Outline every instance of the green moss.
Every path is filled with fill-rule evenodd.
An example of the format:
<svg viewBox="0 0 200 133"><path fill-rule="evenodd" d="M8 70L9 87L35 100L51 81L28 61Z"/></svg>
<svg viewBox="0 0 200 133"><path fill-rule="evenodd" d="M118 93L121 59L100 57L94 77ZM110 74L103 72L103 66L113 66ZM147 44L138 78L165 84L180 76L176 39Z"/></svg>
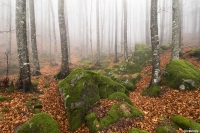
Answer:
<svg viewBox="0 0 200 133"><path fill-rule="evenodd" d="M127 103L123 102L119 103L114 104L108 112L108 115L105 116L99 120L96 118L96 114L94 113L92 113L86 116L87 123L90 130L90 132L95 132L99 131L104 128L107 127L112 124L116 122L117 122L118 119L123 117L126 118L137 117L141 117L142 115L141 111L138 110L138 109L131 105Z"/></svg>
<svg viewBox="0 0 200 133"><path fill-rule="evenodd" d="M5 113L9 111L8 110L7 108L2 108L2 110L1 111Z"/></svg>
<svg viewBox="0 0 200 133"><path fill-rule="evenodd" d="M121 64L119 63L115 63L113 66L113 68L120 68Z"/></svg>
<svg viewBox="0 0 200 133"><path fill-rule="evenodd" d="M45 83L43 87L45 88L49 88L50 86L50 84L49 83Z"/></svg>
<svg viewBox="0 0 200 133"><path fill-rule="evenodd" d="M128 98L126 94L120 92L116 92L112 94L108 97L108 99L113 100L124 101L130 104L131 106L132 104L132 103L129 98Z"/></svg>
<svg viewBox="0 0 200 133"><path fill-rule="evenodd" d="M176 133L176 130L178 130L178 126L174 123L170 121L169 123L169 121L165 121L162 125L160 125L157 127L156 127L155 131L156 129L156 133Z"/></svg>
<svg viewBox="0 0 200 133"><path fill-rule="evenodd" d="M11 98L3 97L5 96L0 96L0 102L7 101L7 100L11 100Z"/></svg>
<svg viewBox="0 0 200 133"><path fill-rule="evenodd" d="M119 71L120 74L132 74L140 72L142 69L141 65L134 63L130 61L131 62L126 62L122 63L118 71Z"/></svg>
<svg viewBox="0 0 200 133"><path fill-rule="evenodd" d="M112 68L108 67L104 69L106 71L104 72L108 72L112 71Z"/></svg>
<svg viewBox="0 0 200 133"><path fill-rule="evenodd" d="M43 107L42 104L37 103L37 104L34 105L34 108L42 108Z"/></svg>
<svg viewBox="0 0 200 133"><path fill-rule="evenodd" d="M161 91L161 89L159 85L152 85L144 89L142 95L145 96L155 97L159 96L159 95Z"/></svg>
<svg viewBox="0 0 200 133"><path fill-rule="evenodd" d="M4 118L3 114L0 114L0 121L4 119Z"/></svg>
<svg viewBox="0 0 200 133"><path fill-rule="evenodd" d="M13 93L15 89L14 86L13 81L9 86L7 92L9 93Z"/></svg>
<svg viewBox="0 0 200 133"><path fill-rule="evenodd" d="M130 129L129 133L150 133L144 130L140 130L136 128L131 128L133 129Z"/></svg>
<svg viewBox="0 0 200 133"><path fill-rule="evenodd" d="M59 133L58 125L56 121L48 114L44 113L37 113L39 114L35 114L32 118L22 125L18 131L16 132L19 133L28 133L32 132L43 133Z"/></svg>
<svg viewBox="0 0 200 133"><path fill-rule="evenodd" d="M200 57L200 47L197 48L193 50L189 53L190 56L199 57Z"/></svg>
<svg viewBox="0 0 200 133"><path fill-rule="evenodd" d="M32 85L36 87L36 85L37 87L39 83L37 81L33 81L32 84Z"/></svg>
<svg viewBox="0 0 200 133"><path fill-rule="evenodd" d="M25 104L27 106L31 106L33 103L30 101L26 101Z"/></svg>
<svg viewBox="0 0 200 133"><path fill-rule="evenodd" d="M160 49L165 50L171 49L169 48L172 47L168 44L163 44L165 45L160 45Z"/></svg>
<svg viewBox="0 0 200 133"><path fill-rule="evenodd" d="M188 62L181 60L176 60L172 61L168 64L167 65L163 73L162 81L162 84L169 86L175 89L184 88L182 89L189 90L193 90L197 88L200 83L199 79L200 75L200 70L199 70L192 64Z"/></svg>
<svg viewBox="0 0 200 133"><path fill-rule="evenodd" d="M189 119L178 115L176 116L171 116L171 120L175 123L181 128L185 130L190 129L194 130L198 130L199 133L200 131L200 123L198 123L195 121L191 119Z"/></svg>

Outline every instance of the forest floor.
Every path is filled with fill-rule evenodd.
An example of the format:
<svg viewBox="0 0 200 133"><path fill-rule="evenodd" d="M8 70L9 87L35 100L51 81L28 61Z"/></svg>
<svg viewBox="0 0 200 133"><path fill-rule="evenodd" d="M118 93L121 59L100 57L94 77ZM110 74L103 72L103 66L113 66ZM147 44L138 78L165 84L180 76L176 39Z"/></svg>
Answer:
<svg viewBox="0 0 200 133"><path fill-rule="evenodd" d="M35 114L29 111L33 109L33 105L27 106L25 103L29 102L35 98L39 100L43 106L41 110L43 112L49 113L59 124L59 128L61 133L70 133L67 117L64 106L63 101L59 92L57 85L59 81L54 79L53 76L60 70L60 65L56 66L50 66L46 63L41 69L41 73L44 75L32 77L32 82L36 81L39 83L37 88L45 93L43 94L34 93L32 94L25 94L15 90L14 93L0 93L0 96L4 96L12 99L11 100L0 102L0 133L13 133L17 126L21 125ZM151 66L147 66L142 70L141 75L141 80L136 84L137 88L134 92L131 92L129 96L134 105L143 112L144 119L140 119L135 121L131 126L136 128L146 130L152 133L154 133L156 126L166 120L169 120L170 115L181 115L188 118L191 118L199 122L200 122L200 88L194 91L182 91L170 89L169 87L163 86L162 87L164 93L159 97L155 98L151 98L146 96L141 95L143 89L149 85L151 77ZM168 50L161 54L160 58L161 64L162 70L170 60L171 52ZM194 58L186 58L185 60L190 62L200 69L200 61ZM88 133L89 131L86 125L82 125L82 127L77 130L76 133ZM76 64L79 59L74 53L71 58L72 64ZM183 53L186 54L195 47L189 47L185 46L183 49ZM10 76L10 79L15 81L18 75ZM176 132L184 132L180 130ZM76 66L70 65L74 68ZM109 64L113 66L113 63ZM45 86L47 83L49 86ZM125 133L128 131L123 131Z"/></svg>

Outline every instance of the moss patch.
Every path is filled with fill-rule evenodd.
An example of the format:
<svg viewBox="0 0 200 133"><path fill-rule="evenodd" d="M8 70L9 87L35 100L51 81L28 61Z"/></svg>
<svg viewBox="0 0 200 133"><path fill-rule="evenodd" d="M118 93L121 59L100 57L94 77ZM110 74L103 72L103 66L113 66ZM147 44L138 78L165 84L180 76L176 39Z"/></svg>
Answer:
<svg viewBox="0 0 200 133"><path fill-rule="evenodd" d="M172 122L167 122L159 126L155 129L156 131L156 133L176 133L176 131L178 128L178 126Z"/></svg>
<svg viewBox="0 0 200 133"><path fill-rule="evenodd" d="M35 115L32 118L22 125L18 131L16 132L19 133L28 133L32 132L43 133L59 133L59 130L57 122L48 114L44 113L39 113Z"/></svg>
<svg viewBox="0 0 200 133"><path fill-rule="evenodd" d="M102 98L106 98L108 97L115 92L125 92L125 88L123 85L119 84L107 77L96 73L91 71L80 69L76 69L70 73L64 80L60 81L58 85L59 89L60 92L64 100L64 104L67 109L69 124L71 131L74 131L78 129L85 121L84 119L89 109L90 108L95 105L95 103L101 99Z"/></svg>
<svg viewBox="0 0 200 133"><path fill-rule="evenodd" d="M188 62L181 60L175 60L173 61L172 61L168 64L167 65L163 73L163 75L161 83L165 85L169 86L175 89L188 90L193 90L197 88L200 83L200 70L198 69L192 64Z"/></svg>
<svg viewBox="0 0 200 133"><path fill-rule="evenodd" d="M114 104L108 112L108 114L99 120L97 118L96 114L94 113L89 114L86 116L87 124L90 130L90 132L96 132L100 131L104 128L109 126L110 125L116 123L118 119L123 117L124 118L138 117L142 116L142 114L138 109L131 105L125 102L120 102L122 103L118 103Z"/></svg>
<svg viewBox="0 0 200 133"><path fill-rule="evenodd" d="M3 97L5 96L0 96L0 102L7 101L7 100L11 100L11 98Z"/></svg>
<svg viewBox="0 0 200 133"><path fill-rule="evenodd" d="M14 86L13 81L9 86L7 92L9 93L13 93L15 89Z"/></svg>
<svg viewBox="0 0 200 133"><path fill-rule="evenodd" d="M199 47L195 49L190 52L189 55L192 56L200 58L200 47Z"/></svg>
<svg viewBox="0 0 200 133"><path fill-rule="evenodd" d="M144 89L142 95L145 96L155 97L159 96L160 92L161 94L161 89L159 85L152 85Z"/></svg>
<svg viewBox="0 0 200 133"><path fill-rule="evenodd" d="M189 119L178 115L176 116L171 116L171 120L175 123L181 128L185 130L191 129L194 130L198 130L199 133L200 131L200 123L198 123L195 121L191 119Z"/></svg>
<svg viewBox="0 0 200 133"><path fill-rule="evenodd" d="M130 129L129 133L150 133L144 130L140 130L136 128L132 128L134 129Z"/></svg>
<svg viewBox="0 0 200 133"><path fill-rule="evenodd" d="M108 99L113 100L124 101L130 104L131 106L132 104L132 103L129 98L128 98L126 94L120 92L116 92L114 93L108 97Z"/></svg>

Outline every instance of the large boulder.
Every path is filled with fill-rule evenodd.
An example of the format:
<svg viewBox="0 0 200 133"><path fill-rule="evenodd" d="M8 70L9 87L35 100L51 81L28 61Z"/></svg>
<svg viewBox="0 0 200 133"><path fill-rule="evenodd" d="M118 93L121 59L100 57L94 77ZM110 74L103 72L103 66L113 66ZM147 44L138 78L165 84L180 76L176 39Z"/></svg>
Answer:
<svg viewBox="0 0 200 133"><path fill-rule="evenodd" d="M66 77L66 78L59 82L58 86L60 92L63 97L65 106L68 114L68 118L69 124L71 131L74 131L78 129L85 121L85 117L87 114L89 109L95 105L97 105L99 100L102 99L107 98L112 94L116 92L120 92L124 93L126 88L122 85L116 82L105 76L96 73L91 71L80 69L75 69L74 71L70 73L70 75Z"/></svg>
<svg viewBox="0 0 200 133"><path fill-rule="evenodd" d="M199 87L200 81L200 70L197 68L192 64L188 62L181 60L173 60L168 64L163 72L162 79L162 84L169 86L175 89L186 90L194 90Z"/></svg>
<svg viewBox="0 0 200 133"><path fill-rule="evenodd" d="M48 114L46 113L39 113L37 114L36 114L29 120L22 125L17 132L18 133L59 133L59 130L57 122Z"/></svg>

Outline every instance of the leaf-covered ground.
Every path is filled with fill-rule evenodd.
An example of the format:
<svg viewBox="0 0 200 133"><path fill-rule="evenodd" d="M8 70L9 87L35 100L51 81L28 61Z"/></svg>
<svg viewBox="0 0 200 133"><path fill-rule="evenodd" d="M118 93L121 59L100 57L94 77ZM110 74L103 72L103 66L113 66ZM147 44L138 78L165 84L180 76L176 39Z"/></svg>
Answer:
<svg viewBox="0 0 200 133"><path fill-rule="evenodd" d="M29 110L33 108L33 105L29 106L25 105L25 103L33 98L37 98L41 103L44 107L40 110L48 113L58 122L61 133L66 133L70 132L67 119L67 115L65 109L63 105L63 101L59 92L57 86L58 81L52 77L59 71L60 67L58 66L50 66L47 64L41 69L42 75L41 76L32 78L32 81L38 81L38 89L44 92L44 94L24 94L20 92L15 91L14 93L0 93L0 96L3 96L11 98L11 100L0 102L0 133L13 133L15 128L29 119L34 114ZM148 66L143 69L141 74L142 78L137 84L137 89L133 92L130 93L130 98L134 105L142 111L145 119L136 119L132 125L127 125L130 127L134 127L140 129L146 130L150 132L154 133L156 126L164 121L168 120L170 115L175 114L181 115L195 120L200 122L200 87L195 91L188 92L175 90L162 86L163 91L161 96L157 98L150 98L146 96L141 96L142 90L149 85L151 77L151 66ZM170 59L171 54L170 51L165 51L161 56L161 68L163 69ZM190 62L199 68L200 68L200 62L195 58L187 58L183 60L186 60ZM85 124L75 133L88 133L89 131ZM189 47L184 47L184 55L186 55L191 48ZM102 101L103 105L109 106L109 100L104 100L106 101ZM71 60L73 64L78 60L74 55ZM117 126L121 125L116 123L116 127L112 127L114 132L118 130ZM16 80L16 76L12 76L11 79ZM44 84L49 84L49 87L45 87ZM128 131L124 130L123 132L125 133ZM184 132L180 130L176 132ZM4 111L6 107L7 111Z"/></svg>

